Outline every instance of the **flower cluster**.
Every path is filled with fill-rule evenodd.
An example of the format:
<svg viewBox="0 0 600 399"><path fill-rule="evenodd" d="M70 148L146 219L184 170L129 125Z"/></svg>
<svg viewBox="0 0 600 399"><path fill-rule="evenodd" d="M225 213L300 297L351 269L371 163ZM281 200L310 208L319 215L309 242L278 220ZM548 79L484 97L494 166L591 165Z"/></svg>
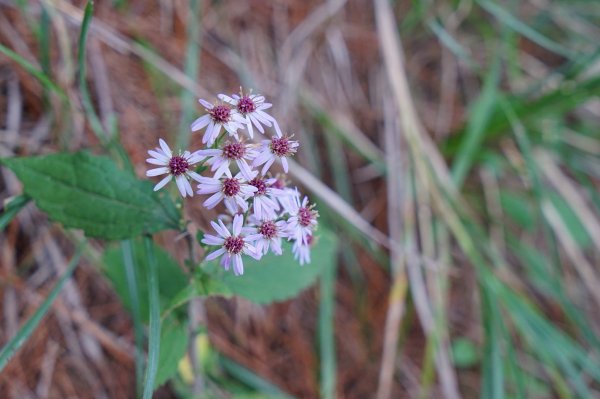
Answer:
<svg viewBox="0 0 600 399"><path fill-rule="evenodd" d="M211 103L203 99L198 100L207 112L191 124L191 131L205 130L201 141L207 148L192 152L186 151L174 154L164 140L159 139L159 147L149 151L148 163L159 166L147 171L147 176L167 175L154 187L156 192L174 178L179 191L184 198L194 194L190 180L198 183L196 193L207 196L201 204L209 210L222 204L227 213L221 215L211 224L216 234L205 234L201 243L219 248L206 255L206 261L221 257L221 264L227 271L231 267L236 275L243 275L243 254L258 260L270 251L281 256L283 240L291 241L295 259L302 265L310 262L310 252L317 223L318 213L310 203L307 197L302 197L297 188L287 187L284 175L275 175L271 170L276 162L280 162L284 172L289 172L287 158L294 155L300 143L283 134L275 118L266 112L273 105L266 102L264 96L240 92L239 96L218 94L219 102ZM256 143L252 141L255 130L265 136L268 128L273 128L274 134ZM210 171L210 176L203 176L195 172L200 169Z"/></svg>

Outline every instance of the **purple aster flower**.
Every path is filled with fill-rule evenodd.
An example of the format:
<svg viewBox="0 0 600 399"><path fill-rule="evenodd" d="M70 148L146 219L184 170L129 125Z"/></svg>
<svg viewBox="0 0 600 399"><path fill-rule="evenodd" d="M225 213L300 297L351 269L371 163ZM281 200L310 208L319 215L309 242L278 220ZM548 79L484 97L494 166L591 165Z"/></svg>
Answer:
<svg viewBox="0 0 600 399"><path fill-rule="evenodd" d="M264 220L275 219L277 216L277 212L281 207L278 200L284 193L282 190L272 187L276 180L275 178L267 179L256 177L248 182L258 190L254 193L253 200L253 214L257 220Z"/></svg>
<svg viewBox="0 0 600 399"><path fill-rule="evenodd" d="M192 153L186 151L178 155L174 155L169 147L163 139L159 139L160 147L155 148L155 150L149 150L148 153L151 157L146 160L146 162L160 167L148 170L146 173L147 176L155 176L167 174L154 188L154 192L163 187L174 177L178 188L182 197L193 196L193 191L188 179L188 177L200 182L201 176L190 169L193 165L201 161L204 157L196 153Z"/></svg>
<svg viewBox="0 0 600 399"><path fill-rule="evenodd" d="M308 199L306 196L300 203L300 197L298 193L288 201L286 209L290 216L287 221L288 225L288 235L290 239L293 239L302 244L306 244L308 241L308 237L311 236L317 225L318 212L313 209L314 205L309 205Z"/></svg>
<svg viewBox="0 0 600 399"><path fill-rule="evenodd" d="M290 137L285 136L281 137L274 137L270 140L263 140L258 154L254 160L253 167L264 165L261 172L264 176L276 159L280 159L282 163L283 168L286 173L288 172L288 166L287 157L291 156L296 152L299 145L298 141L290 140Z"/></svg>
<svg viewBox="0 0 600 399"><path fill-rule="evenodd" d="M240 89L240 95L234 94L231 97L221 93L218 97L223 101L234 106L239 113L245 120L248 131L250 137L253 137L253 125L257 128L261 134L264 134L264 130L263 125L269 127L274 126L277 136L281 138L282 134L278 124L274 118L264 111L272 107L272 103L265 103L265 96L254 94L248 94L244 95Z"/></svg>
<svg viewBox="0 0 600 399"><path fill-rule="evenodd" d="M239 207L245 213L248 209L247 199L253 195L257 190L254 186L249 185L246 180L245 181L239 172L235 177L228 177L221 179L210 178L202 176L199 177L198 194L213 194L202 204L208 209L212 209L222 201L224 201L225 205L229 211L233 214L237 213Z"/></svg>
<svg viewBox="0 0 600 399"><path fill-rule="evenodd" d="M212 166L211 171L215 172L214 178L219 178L224 174L231 178L230 164L233 160L237 165L243 177L247 180L252 180L257 173L253 171L247 161L254 159L257 154L253 144L246 144L242 142L228 141L221 147L223 148L199 150L197 154L208 157L206 163Z"/></svg>
<svg viewBox="0 0 600 399"><path fill-rule="evenodd" d="M219 236L205 234L202 243L213 246L219 246L222 247L212 252L206 256L205 260L210 261L222 256L221 264L227 271L233 263L233 273L238 276L244 273L242 254L248 255L256 259L260 258L254 246L250 244L250 240L242 235L243 216L238 214L234 217L232 225L232 231L230 232L220 219L217 223L211 221L211 225Z"/></svg>
<svg viewBox="0 0 600 399"><path fill-rule="evenodd" d="M207 127L203 137L202 142L209 146L213 144L221 132L222 127L232 136L238 138L237 130L243 127L245 120L237 111L229 105L225 104L212 104L203 99L198 100L205 108L208 113L194 121L191 126L191 131L196 131L201 129Z"/></svg>
<svg viewBox="0 0 600 399"><path fill-rule="evenodd" d="M286 231L287 225L285 221L266 220L261 222L255 227L246 227L242 230L247 234L247 239L253 242L256 249L257 254L261 255L266 255L270 248L277 255L282 255L282 238L286 236Z"/></svg>

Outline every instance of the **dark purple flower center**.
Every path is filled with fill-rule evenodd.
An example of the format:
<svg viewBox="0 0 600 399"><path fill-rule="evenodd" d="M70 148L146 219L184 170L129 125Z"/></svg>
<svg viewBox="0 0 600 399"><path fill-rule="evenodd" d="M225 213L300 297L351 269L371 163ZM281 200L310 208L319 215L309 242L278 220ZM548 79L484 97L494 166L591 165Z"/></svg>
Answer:
<svg viewBox="0 0 600 399"><path fill-rule="evenodd" d="M277 228L274 222L272 221L267 221L262 223L258 230L260 234L262 234L265 238L270 239L276 236L277 234Z"/></svg>
<svg viewBox="0 0 600 399"><path fill-rule="evenodd" d="M280 157L288 156L293 152L290 146L290 141L285 137L273 137L271 143L271 149L274 154Z"/></svg>
<svg viewBox="0 0 600 399"><path fill-rule="evenodd" d="M180 175L184 173L188 170L189 166L188 162L184 157L180 156L174 156L170 159L169 164L170 173L176 176Z"/></svg>
<svg viewBox="0 0 600 399"><path fill-rule="evenodd" d="M229 106L223 105L215 105L209 112L214 122L221 123L225 123L229 121L231 113L231 109Z"/></svg>
<svg viewBox="0 0 600 399"><path fill-rule="evenodd" d="M248 96L243 96L239 101L237 105L237 108L240 113L245 114L253 112L256 110L256 106L252 99Z"/></svg>
<svg viewBox="0 0 600 399"><path fill-rule="evenodd" d="M254 195L262 195L266 194L267 188L268 188L266 183L264 179L255 178L249 182L249 184L257 188L257 190Z"/></svg>
<svg viewBox="0 0 600 399"><path fill-rule="evenodd" d="M245 154L246 150L244 144L237 142L227 142L223 148L223 156L228 159L239 160L237 159L242 159Z"/></svg>
<svg viewBox="0 0 600 399"><path fill-rule="evenodd" d="M231 236L226 238L225 237L224 248L230 253L235 254L239 254L243 249L245 242L242 237L238 236L237 237Z"/></svg>
<svg viewBox="0 0 600 399"><path fill-rule="evenodd" d="M298 219L300 224L305 227L310 225L313 217L313 213L310 209L306 207L303 207L299 209L298 214Z"/></svg>
<svg viewBox="0 0 600 399"><path fill-rule="evenodd" d="M234 178L226 178L223 182L223 192L225 195L230 197L238 194L240 190L240 184L238 180Z"/></svg>

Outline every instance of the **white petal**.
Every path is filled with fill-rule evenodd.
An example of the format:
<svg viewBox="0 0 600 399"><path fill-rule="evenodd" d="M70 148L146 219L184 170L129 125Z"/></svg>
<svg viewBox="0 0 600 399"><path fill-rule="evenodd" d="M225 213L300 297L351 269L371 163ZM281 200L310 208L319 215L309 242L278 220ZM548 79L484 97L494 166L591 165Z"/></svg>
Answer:
<svg viewBox="0 0 600 399"><path fill-rule="evenodd" d="M244 237L244 241L247 242L251 242L259 240L263 238L262 234L258 234L251 234Z"/></svg>
<svg viewBox="0 0 600 399"><path fill-rule="evenodd" d="M223 244L225 240L223 238L219 237L209 234L205 234L201 242L208 245L221 245Z"/></svg>
<svg viewBox="0 0 600 399"><path fill-rule="evenodd" d="M186 173L189 177L198 182L200 182L200 180L201 176L195 172L191 171L187 171Z"/></svg>
<svg viewBox="0 0 600 399"><path fill-rule="evenodd" d="M226 207L230 213L235 214L237 211L237 207L235 199L230 197L228 197L224 199L224 202Z"/></svg>
<svg viewBox="0 0 600 399"><path fill-rule="evenodd" d="M207 255L205 259L207 261L213 260L224 254L226 250L223 247Z"/></svg>
<svg viewBox="0 0 600 399"><path fill-rule="evenodd" d="M198 99L199 103L207 109L209 110L213 108L214 106L214 105L207 101L203 99Z"/></svg>
<svg viewBox="0 0 600 399"><path fill-rule="evenodd" d="M241 160L236 160L236 162L239 168L242 175L245 179L249 181L253 179L257 173L252 170L244 159L239 159Z"/></svg>
<svg viewBox="0 0 600 399"><path fill-rule="evenodd" d="M273 155L270 151L264 151L259 154L254 160L253 163L253 167L259 166L259 165L263 164L273 157Z"/></svg>
<svg viewBox="0 0 600 399"><path fill-rule="evenodd" d="M207 114L199 118L194 121L191 125L191 129L192 131L196 131L201 129L205 127L209 124L211 120L211 115Z"/></svg>
<svg viewBox="0 0 600 399"><path fill-rule="evenodd" d="M218 149L203 149L205 150L200 150L196 151L196 153L202 156L216 156L221 154L222 152L222 150Z"/></svg>
<svg viewBox="0 0 600 399"><path fill-rule="evenodd" d="M216 223L213 221L210 222L211 225L220 236L224 238L231 236L229 232L225 226L224 226L220 220L217 221L220 223Z"/></svg>
<svg viewBox="0 0 600 399"><path fill-rule="evenodd" d="M214 129L215 125L213 121L211 120L203 136L202 143L204 143L208 145L212 145L212 142L209 143L210 139L212 136L212 132Z"/></svg>
<svg viewBox="0 0 600 399"><path fill-rule="evenodd" d="M172 157L172 153L170 148L163 139L159 139L159 142L160 146L163 151L169 158Z"/></svg>
<svg viewBox="0 0 600 399"><path fill-rule="evenodd" d="M146 176L153 177L151 176L156 176L169 173L169 168L165 167L159 167L161 168L157 168L151 169L146 172Z"/></svg>
<svg viewBox="0 0 600 399"><path fill-rule="evenodd" d="M276 120L274 118L272 119L274 126L275 130L278 137L282 137L283 135L279 126Z"/></svg>
<svg viewBox="0 0 600 399"><path fill-rule="evenodd" d="M244 271L243 262L240 254L236 254L234 255L233 256L233 266L234 274L239 275L243 275Z"/></svg>
<svg viewBox="0 0 600 399"><path fill-rule="evenodd" d="M285 173L288 173L288 170L289 168L287 159L284 157L282 157L281 160L283 168Z"/></svg>
<svg viewBox="0 0 600 399"><path fill-rule="evenodd" d="M169 163L170 159L171 158L167 156L161 152L154 150L150 150L149 149L148 154L155 158L164 162L166 164L165 165Z"/></svg>
<svg viewBox="0 0 600 399"><path fill-rule="evenodd" d="M281 238L277 237L271 240L271 244L273 252L278 255L281 255L282 253L282 249L281 242L282 242Z"/></svg>
<svg viewBox="0 0 600 399"><path fill-rule="evenodd" d="M172 179L172 175L169 175L164 178L154 187L154 191L157 191L163 187Z"/></svg>
<svg viewBox="0 0 600 399"><path fill-rule="evenodd" d="M213 195L203 202L203 204L207 209L211 209L215 207L222 199L223 197L223 193L219 191ZM198 194L203 194L199 192L198 192Z"/></svg>
<svg viewBox="0 0 600 399"><path fill-rule="evenodd" d="M233 222L233 234L234 236L238 236L240 235L243 224L243 215L238 215L235 215Z"/></svg>
<svg viewBox="0 0 600 399"><path fill-rule="evenodd" d="M186 189L187 195L190 195L188 196L193 197L193 190L191 185L189 181L184 177L183 176L184 185Z"/></svg>
<svg viewBox="0 0 600 399"><path fill-rule="evenodd" d="M175 179L177 186L183 198L184 197L185 198L187 194L186 191L185 183L187 182L189 184L185 178L184 175L180 175L175 178Z"/></svg>
<svg viewBox="0 0 600 399"><path fill-rule="evenodd" d="M253 127L250 115L247 115L246 118L246 125L248 132L249 135L252 139L253 137Z"/></svg>
<svg viewBox="0 0 600 399"><path fill-rule="evenodd" d="M263 174L261 175L265 175L266 173L274 162L274 157L271 157L265 164L262 169L261 173Z"/></svg>
<svg viewBox="0 0 600 399"><path fill-rule="evenodd" d="M146 159L146 162L154 165L164 166L168 165L168 161L164 161L159 159L153 158L150 158Z"/></svg>
<svg viewBox="0 0 600 399"><path fill-rule="evenodd" d="M233 105L236 104L236 101L232 98L231 97L224 94L219 94L217 97L222 101L226 102Z"/></svg>

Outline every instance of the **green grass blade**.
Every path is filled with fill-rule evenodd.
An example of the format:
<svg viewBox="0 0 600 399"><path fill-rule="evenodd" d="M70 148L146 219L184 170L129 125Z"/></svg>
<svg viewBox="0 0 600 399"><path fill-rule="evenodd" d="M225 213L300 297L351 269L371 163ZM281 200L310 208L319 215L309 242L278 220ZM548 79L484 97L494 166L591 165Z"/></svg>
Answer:
<svg viewBox="0 0 600 399"><path fill-rule="evenodd" d="M187 39L186 53L184 64L184 74L193 81L197 81L199 66L199 45L200 29L199 0L189 0L188 4ZM181 114L179 132L176 143L178 148L182 149L188 146L190 135L190 123L193 121L195 113L195 98L194 94L183 88L181 94Z"/></svg>
<svg viewBox="0 0 600 399"><path fill-rule="evenodd" d="M504 379L501 343L504 339L501 335L500 327L502 322L501 315L493 294L487 287L481 286L482 302L482 313L483 325L485 333L485 346L483 362L482 366L483 370L482 385L482 398L498 399L504 397Z"/></svg>
<svg viewBox="0 0 600 399"><path fill-rule="evenodd" d="M25 195L19 195L12 198L3 207L0 214L0 231L3 231L6 227L18 213L22 209L24 208L31 199L31 198Z"/></svg>
<svg viewBox="0 0 600 399"><path fill-rule="evenodd" d="M78 263L85 243L83 243L78 249L68 265L67 270L57 283L48 296L32 316L21 328L17 333L4 347L0 352L0 373L16 352L28 339L48 312L51 306L61 291L65 283L69 279Z"/></svg>
<svg viewBox="0 0 600 399"><path fill-rule="evenodd" d="M567 58L573 58L577 55L563 46L549 39L545 36L530 27L515 17L503 8L491 1L487 0L479 0L478 4L505 25L531 40L541 46L555 53L563 56Z"/></svg>
<svg viewBox="0 0 600 399"><path fill-rule="evenodd" d="M27 60L9 48L1 44L0 45L0 52L8 57L17 63L31 75L35 78L45 87L57 93L64 101L68 101L68 98L65 93L63 89L56 85L44 72L39 70Z"/></svg>
<svg viewBox="0 0 600 399"><path fill-rule="evenodd" d="M287 394L277 387L254 373L250 370L240 365L234 361L224 356L219 356L219 364L230 374L246 385L266 395L270 398L272 397L282 399L293 399L293 397Z"/></svg>
<svg viewBox="0 0 600 399"><path fill-rule="evenodd" d="M138 397L143 389L144 352L143 345L144 336L142 326L139 299L139 292L137 282L136 270L135 270L133 249L131 240L123 240L121 244L124 265L129 297L131 305L132 316L134 328L136 353L135 351L136 386L136 390Z"/></svg>
<svg viewBox="0 0 600 399"><path fill-rule="evenodd" d="M102 144L106 146L108 142L105 131L94 109L90 95L87 87L86 78L86 65L85 61L87 37L94 9L94 2L90 0L86 5L82 22L78 44L78 54L79 86L80 92L81 92L82 104L91 127L95 134Z"/></svg>
<svg viewBox="0 0 600 399"><path fill-rule="evenodd" d="M469 53L437 20L432 20L427 23L427 25L431 30L438 38L441 44L443 45L455 55L457 59L466 62L469 67L474 68L478 67L477 63L473 59Z"/></svg>
<svg viewBox="0 0 600 399"><path fill-rule="evenodd" d="M324 270L321 278L320 291L319 324L320 359L321 367L321 397L324 399L332 399L336 397L336 369L335 346L335 329L334 325L335 313L335 292L336 268L334 264Z"/></svg>
<svg viewBox="0 0 600 399"><path fill-rule="evenodd" d="M452 170L452 177L457 187L461 187L472 165L485 136L486 129L489 123L491 117L496 107L499 96L498 91L498 85L500 81L500 65L501 63L499 51L497 48L494 61L489 72L486 77L483 89L480 95L472 109L464 139L455 159Z"/></svg>
<svg viewBox="0 0 600 399"><path fill-rule="evenodd" d="M160 309L159 290L157 274L157 270L158 266L154 252L154 245L151 237L144 237L145 248L147 252L147 256L149 261L148 268L148 280L149 302L150 310L149 325L148 359L144 384L143 399L151 399L154 388L156 375L158 368L158 360L160 345Z"/></svg>

